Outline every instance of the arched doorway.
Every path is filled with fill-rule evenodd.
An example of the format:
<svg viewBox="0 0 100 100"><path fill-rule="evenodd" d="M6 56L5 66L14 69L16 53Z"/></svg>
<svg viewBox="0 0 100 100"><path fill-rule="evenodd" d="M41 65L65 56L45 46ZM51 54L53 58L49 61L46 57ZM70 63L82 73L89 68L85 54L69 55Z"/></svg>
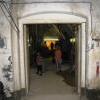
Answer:
<svg viewBox="0 0 100 100"><path fill-rule="evenodd" d="M78 68L77 74L78 72L77 76L78 80L77 84L78 88L78 92L81 93L81 87L84 86L85 86L85 67L86 61L85 63L86 55L85 49L86 45L86 24L87 18L83 16L77 14L65 12L55 12L50 11L48 12L38 12L34 14L27 16L24 17L19 19L20 36L20 69L21 81L22 79L21 84L21 88L25 88L26 92L28 92L29 85L29 81L28 79L29 75L28 74L28 70L27 65L28 67L28 61L27 56L28 58L27 51L28 53L27 49L27 45L26 47L27 42L24 41L28 41L26 39L27 36L27 29L25 25L28 24L45 24L49 23L47 24L54 23L73 23L71 24L75 23L80 24L79 28L78 39L77 38L78 42L78 54L77 58L78 56L77 63L78 61L78 66L77 70ZM24 30L26 30L26 31L24 31L23 30L24 27Z"/></svg>

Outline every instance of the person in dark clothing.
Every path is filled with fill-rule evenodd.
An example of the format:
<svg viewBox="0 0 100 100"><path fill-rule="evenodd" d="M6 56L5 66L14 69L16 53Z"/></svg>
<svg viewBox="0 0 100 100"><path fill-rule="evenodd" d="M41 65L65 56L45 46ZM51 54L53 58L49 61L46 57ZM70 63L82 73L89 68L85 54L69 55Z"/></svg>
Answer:
<svg viewBox="0 0 100 100"><path fill-rule="evenodd" d="M54 59L54 44L51 42L50 48L51 46L50 54L52 58L52 60L53 64L55 60Z"/></svg>
<svg viewBox="0 0 100 100"><path fill-rule="evenodd" d="M52 51L54 49L54 45L51 41L51 43L50 46Z"/></svg>
<svg viewBox="0 0 100 100"><path fill-rule="evenodd" d="M43 65L43 58L40 53L39 51L37 54L36 60L37 68L37 74L42 75Z"/></svg>
<svg viewBox="0 0 100 100"><path fill-rule="evenodd" d="M49 50L46 44L46 43L45 41L41 48L42 55L45 59L46 58L49 56Z"/></svg>

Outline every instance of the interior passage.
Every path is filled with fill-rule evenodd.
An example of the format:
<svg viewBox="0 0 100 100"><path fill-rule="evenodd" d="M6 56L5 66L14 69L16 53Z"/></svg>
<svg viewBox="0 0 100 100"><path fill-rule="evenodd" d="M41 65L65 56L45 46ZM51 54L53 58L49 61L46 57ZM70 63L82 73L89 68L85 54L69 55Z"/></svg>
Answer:
<svg viewBox="0 0 100 100"><path fill-rule="evenodd" d="M40 76L36 74L36 70L35 69L31 69L31 79L29 94L27 96L23 97L22 96L22 100L71 100L75 99L73 100L78 100L79 98L78 94L75 94L74 89L75 88L71 86L66 84L66 82L65 82L63 77L58 73L55 73L57 72L53 69L55 69L55 65L53 64L48 63L46 66L47 67L48 67L45 72L44 72L42 76ZM64 65L62 66L63 70L65 70L65 66Z"/></svg>
<svg viewBox="0 0 100 100"><path fill-rule="evenodd" d="M22 100L80 100L80 99L79 95L75 92L75 87L70 84L67 83L62 75L56 72L55 68L55 64L53 64L49 62L47 64L47 61L45 65L46 69L42 76L36 74L36 69L31 68L33 69L31 69L30 78L30 87L29 92L27 96L22 97ZM63 71L69 68L69 66L65 64L66 65L62 65L62 69ZM87 99L82 97L82 100L86 100Z"/></svg>
<svg viewBox="0 0 100 100"><path fill-rule="evenodd" d="M28 43L27 49L29 49L28 55L30 62L29 66L28 66L30 70L29 71L30 76L29 83L29 93L25 96L22 97L22 100L74 100L80 100L80 97L77 92L77 82L78 84L77 76L77 72L75 71L77 64L77 44L78 28L78 24L33 24L31 25L27 25L27 33L29 33L27 37ZM58 54L61 55L61 60L60 58L59 64L56 57ZM58 53L56 56L56 53L57 49L59 51L60 49L61 53L62 54ZM86 100L85 98L82 100Z"/></svg>

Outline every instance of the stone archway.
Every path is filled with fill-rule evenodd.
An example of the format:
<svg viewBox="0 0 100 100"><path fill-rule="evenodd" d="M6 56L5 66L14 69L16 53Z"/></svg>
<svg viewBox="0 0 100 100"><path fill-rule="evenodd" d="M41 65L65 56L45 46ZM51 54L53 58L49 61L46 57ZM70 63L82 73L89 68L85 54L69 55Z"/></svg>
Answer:
<svg viewBox="0 0 100 100"><path fill-rule="evenodd" d="M86 33L86 28L85 30L87 18L78 14L71 13L65 12L55 12L50 11L48 12L37 12L37 13L25 16L24 17L19 19L19 23L20 35L20 67L19 71L21 76L20 75L21 79L21 85L20 83L21 88L26 88L26 91L28 91L28 74L26 64L27 64L27 60L25 59L27 56L24 49L26 49L25 46L24 39L26 35L25 36L26 32L25 34L23 30L23 25L25 24L29 24L44 23L44 24L47 23L76 23L80 24L79 37L79 41L80 41L79 45L80 49L79 47L79 52L78 56L79 54L78 67L79 65L78 72L78 88L79 86L78 91L80 92L81 85L83 84L84 87L85 83L85 62L86 55L85 50L86 44L85 40L86 36L85 37ZM83 71L84 73L80 73ZM80 39L81 38L83 39Z"/></svg>

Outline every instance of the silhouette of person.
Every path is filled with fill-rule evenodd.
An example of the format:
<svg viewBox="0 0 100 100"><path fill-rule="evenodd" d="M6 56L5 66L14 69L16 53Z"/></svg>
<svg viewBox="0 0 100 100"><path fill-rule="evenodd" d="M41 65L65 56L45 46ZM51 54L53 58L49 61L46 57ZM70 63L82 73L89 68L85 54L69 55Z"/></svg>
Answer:
<svg viewBox="0 0 100 100"><path fill-rule="evenodd" d="M42 75L43 67L43 58L40 53L39 51L37 54L36 60L37 68L37 74Z"/></svg>
<svg viewBox="0 0 100 100"><path fill-rule="evenodd" d="M59 46L56 46L55 53L55 59L56 63L57 71L60 71L61 73L61 68L62 58L62 54L61 50Z"/></svg>

